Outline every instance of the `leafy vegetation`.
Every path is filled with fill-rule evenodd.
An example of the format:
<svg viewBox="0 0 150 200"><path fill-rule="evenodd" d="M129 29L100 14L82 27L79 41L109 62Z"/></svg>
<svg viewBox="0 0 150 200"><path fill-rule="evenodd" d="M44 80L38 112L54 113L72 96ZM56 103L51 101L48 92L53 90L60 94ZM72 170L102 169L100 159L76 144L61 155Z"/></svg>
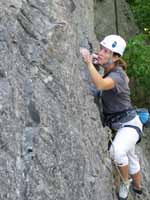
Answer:
<svg viewBox="0 0 150 200"><path fill-rule="evenodd" d="M150 35L150 0L127 0L127 1L130 5L133 13L135 17L135 19L140 29L146 33L149 33Z"/></svg>
<svg viewBox="0 0 150 200"><path fill-rule="evenodd" d="M150 35L140 34L142 35L137 35L137 36L129 40L126 50L124 58L128 63L128 70L127 72L130 78L131 96L132 100L136 106L146 106L150 107L150 45L148 44L149 36Z"/></svg>
<svg viewBox="0 0 150 200"><path fill-rule="evenodd" d="M150 108L150 0L128 0L128 3L130 3L132 10L138 25L141 30L141 34L138 35L130 39L128 42L124 57L128 64L128 68L127 72L130 78L131 96L134 105L138 107L146 107Z"/></svg>

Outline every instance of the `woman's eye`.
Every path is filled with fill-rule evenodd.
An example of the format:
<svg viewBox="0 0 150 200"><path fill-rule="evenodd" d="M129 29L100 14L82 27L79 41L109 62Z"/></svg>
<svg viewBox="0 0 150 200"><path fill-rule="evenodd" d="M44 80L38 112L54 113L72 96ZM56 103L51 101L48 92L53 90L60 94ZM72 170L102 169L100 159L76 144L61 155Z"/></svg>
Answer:
<svg viewBox="0 0 150 200"><path fill-rule="evenodd" d="M108 50L106 49L103 50L105 51L103 52L108 53Z"/></svg>

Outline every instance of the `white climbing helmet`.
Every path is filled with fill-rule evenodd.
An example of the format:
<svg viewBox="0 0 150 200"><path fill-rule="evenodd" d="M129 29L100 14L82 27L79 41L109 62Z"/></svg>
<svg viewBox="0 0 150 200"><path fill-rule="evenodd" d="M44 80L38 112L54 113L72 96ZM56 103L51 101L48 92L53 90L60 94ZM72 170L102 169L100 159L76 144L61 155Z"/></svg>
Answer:
<svg viewBox="0 0 150 200"><path fill-rule="evenodd" d="M101 45L107 48L113 52L120 54L122 56L124 51L126 47L126 43L125 41L121 36L117 35L109 35L105 37L100 43Z"/></svg>

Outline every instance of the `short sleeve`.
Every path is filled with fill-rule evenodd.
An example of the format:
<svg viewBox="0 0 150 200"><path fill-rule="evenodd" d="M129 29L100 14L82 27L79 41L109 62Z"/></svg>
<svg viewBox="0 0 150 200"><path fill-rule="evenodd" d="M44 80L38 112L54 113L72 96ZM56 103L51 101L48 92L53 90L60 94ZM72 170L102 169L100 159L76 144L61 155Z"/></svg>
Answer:
<svg viewBox="0 0 150 200"><path fill-rule="evenodd" d="M126 74L122 74L118 72L112 72L106 77L109 77L113 79L116 83L116 85L114 89L117 90L118 93L120 93L124 91L125 84L127 87L126 83L127 84Z"/></svg>

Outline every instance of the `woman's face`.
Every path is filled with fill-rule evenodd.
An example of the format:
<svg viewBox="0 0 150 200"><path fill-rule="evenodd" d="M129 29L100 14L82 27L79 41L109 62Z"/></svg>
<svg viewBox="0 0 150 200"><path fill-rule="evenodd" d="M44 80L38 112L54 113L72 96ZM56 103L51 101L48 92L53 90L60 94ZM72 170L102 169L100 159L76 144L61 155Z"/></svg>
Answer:
<svg viewBox="0 0 150 200"><path fill-rule="evenodd" d="M111 59L113 60L113 56L112 51L111 51L108 49L102 46L100 46L100 49L98 53L98 62L100 65L104 65L105 64Z"/></svg>

